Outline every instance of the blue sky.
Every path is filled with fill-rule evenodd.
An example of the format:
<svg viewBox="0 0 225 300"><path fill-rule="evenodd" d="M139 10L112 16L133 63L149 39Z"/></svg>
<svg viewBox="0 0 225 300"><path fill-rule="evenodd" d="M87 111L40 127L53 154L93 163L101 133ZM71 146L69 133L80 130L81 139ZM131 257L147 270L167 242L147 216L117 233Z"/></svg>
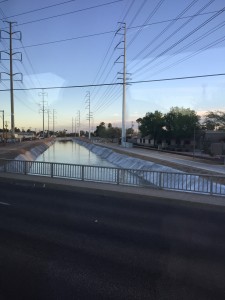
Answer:
<svg viewBox="0 0 225 300"><path fill-rule="evenodd" d="M218 13L225 5L223 0L92 0L41 0L37 1L19 0L0 0L0 28L8 31L8 24L2 21L16 21L17 25L13 27L13 31L22 31L22 42L13 39L13 52L21 51L23 55L23 62L14 61L14 73L23 72L23 83L14 81L14 88L24 88L59 87L120 82L116 73L122 71L122 63L114 63L122 53L123 49L114 49L123 36L114 34L119 27L118 22L127 22L127 71L132 81L147 80L199 75L225 73L224 49L225 45L225 12ZM166 113L172 106L189 107L201 114L210 110L224 110L225 84L225 76L194 79L143 83L129 85L127 89L127 111L126 115L127 127L138 118L156 110ZM86 94L90 90L90 101L93 118L91 123L94 128L102 121L120 126L122 111L122 87L118 85L110 87L82 87L84 88L46 90L46 108L56 111L55 126L57 130L64 129L71 131L73 117L77 119L80 110L81 129L88 129ZM42 129L42 115L40 109L40 90L15 91L15 126L21 128ZM0 110L5 110L5 118L10 126L10 96L8 91L1 91ZM10 62L3 60L0 65L1 72L8 72ZM9 43L7 39L1 39L1 51L8 51ZM8 89L10 83L4 80L0 84L0 90ZM2 73L2 78L7 79L7 75ZM3 31L1 37L8 37ZM47 114L44 120L47 127ZM50 130L53 123L50 119Z"/></svg>

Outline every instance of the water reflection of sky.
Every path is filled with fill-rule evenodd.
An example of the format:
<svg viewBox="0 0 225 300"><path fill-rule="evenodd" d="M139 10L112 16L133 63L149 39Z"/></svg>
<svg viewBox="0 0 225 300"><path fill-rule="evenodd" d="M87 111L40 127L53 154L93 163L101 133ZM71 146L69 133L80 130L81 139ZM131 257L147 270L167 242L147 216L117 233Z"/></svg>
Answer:
<svg viewBox="0 0 225 300"><path fill-rule="evenodd" d="M91 151L80 145L71 141L57 141L35 160L37 161L48 162L66 163L75 164L96 165L100 166L113 167L113 165L105 160L102 159Z"/></svg>

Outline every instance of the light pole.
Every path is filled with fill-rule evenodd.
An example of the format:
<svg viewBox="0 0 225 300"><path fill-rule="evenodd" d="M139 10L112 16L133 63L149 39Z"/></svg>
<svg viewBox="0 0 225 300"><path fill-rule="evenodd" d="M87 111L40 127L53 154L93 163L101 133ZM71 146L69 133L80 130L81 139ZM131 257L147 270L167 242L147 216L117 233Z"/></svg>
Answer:
<svg viewBox="0 0 225 300"><path fill-rule="evenodd" d="M193 151L193 159L195 159L195 143L196 137L195 126L194 128L194 138Z"/></svg>
<svg viewBox="0 0 225 300"><path fill-rule="evenodd" d="M0 110L0 112L2 112L3 117L2 115L3 123L3 128L2 131L3 129L2 138L4 138L4 110Z"/></svg>

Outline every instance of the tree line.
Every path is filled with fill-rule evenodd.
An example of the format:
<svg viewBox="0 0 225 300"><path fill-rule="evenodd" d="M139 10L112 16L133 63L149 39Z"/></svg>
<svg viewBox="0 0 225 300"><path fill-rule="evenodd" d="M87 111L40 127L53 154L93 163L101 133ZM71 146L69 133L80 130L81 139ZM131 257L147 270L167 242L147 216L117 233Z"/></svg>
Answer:
<svg viewBox="0 0 225 300"><path fill-rule="evenodd" d="M140 133L142 137L149 136L157 143L158 141L163 140L176 139L179 143L179 140L191 138L194 136L192 135L209 130L225 130L225 112L219 111L210 111L206 113L204 117L200 117L195 110L189 108L177 107L172 107L168 113L164 114L157 110L153 112L147 112L143 118L139 118L135 121L138 123L138 128ZM102 121L96 128L94 135L98 137L105 138L117 138L121 137L121 128L117 127L113 127L111 123L107 125ZM133 128L127 128L127 135L132 135L134 132Z"/></svg>

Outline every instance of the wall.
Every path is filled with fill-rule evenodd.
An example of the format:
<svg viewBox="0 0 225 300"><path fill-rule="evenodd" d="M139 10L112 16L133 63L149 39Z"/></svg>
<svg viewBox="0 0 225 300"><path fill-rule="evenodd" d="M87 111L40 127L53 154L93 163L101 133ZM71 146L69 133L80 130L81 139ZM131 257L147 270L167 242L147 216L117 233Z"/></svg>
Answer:
<svg viewBox="0 0 225 300"><path fill-rule="evenodd" d="M30 149L23 154L19 154L15 159L16 160L20 160L33 161L37 159L37 157L47 150L54 142L54 140L48 141L46 141L42 140L44 141L40 144Z"/></svg>

